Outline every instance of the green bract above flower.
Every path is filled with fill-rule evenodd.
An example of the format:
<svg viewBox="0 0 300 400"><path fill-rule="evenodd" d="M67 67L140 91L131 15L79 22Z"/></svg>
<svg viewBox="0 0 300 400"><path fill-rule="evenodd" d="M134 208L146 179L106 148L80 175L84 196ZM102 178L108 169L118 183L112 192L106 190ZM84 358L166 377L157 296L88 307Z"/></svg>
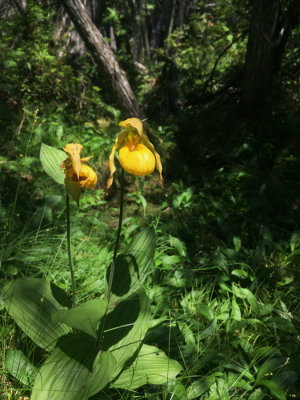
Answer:
<svg viewBox="0 0 300 400"><path fill-rule="evenodd" d="M144 133L143 124L141 120L137 118L130 118L118 123L123 128L124 128L118 136L113 147L110 155L108 164L110 175L107 181L106 189L109 189L113 182L113 175L116 170L114 162L115 151L119 150L119 160L123 169L130 174L138 176L144 176L152 173L156 168L159 173L160 183L163 187L162 167L160 155L156 151L153 144L149 140L146 134Z"/></svg>

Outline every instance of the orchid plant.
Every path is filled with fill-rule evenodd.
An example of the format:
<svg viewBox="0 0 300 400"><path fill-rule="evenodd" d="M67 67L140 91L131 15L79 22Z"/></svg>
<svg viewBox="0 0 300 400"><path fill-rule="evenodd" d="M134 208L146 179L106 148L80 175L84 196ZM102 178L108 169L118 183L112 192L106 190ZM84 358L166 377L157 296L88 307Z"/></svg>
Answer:
<svg viewBox="0 0 300 400"><path fill-rule="evenodd" d="M163 384L176 377L182 368L178 362L171 359L157 347L144 344L143 340L148 330L160 322L151 318L150 303L142 284L152 271L156 240L156 236L153 228L147 228L136 235L123 252L119 254L119 247L123 210L123 185L121 185L119 225L112 261L108 267L106 283L101 296L78 304L76 300L76 285L71 250L71 233L69 195L79 204L82 190L86 188L91 189L97 185L97 174L87 163L91 157L81 157L82 145L78 143L68 143L61 151L42 143L40 157L43 168L56 182L65 186L66 195L67 243L69 267L72 285L72 302L68 293L52 283L40 278L20 278L7 283L2 292L3 302L9 314L29 338L47 353L46 360L40 365L35 365L19 350L12 349L7 351L6 358L7 369L21 382L32 387L31 400L85 400L100 392L106 387L133 390L147 383L156 384ZM114 145L109 160L110 175L106 186L108 190L112 183L115 170L114 157L115 151L119 150L119 161L124 171L139 176L147 175L157 169L162 183L162 167L160 157L144 132L142 121L137 118L129 118L119 124L123 128Z"/></svg>

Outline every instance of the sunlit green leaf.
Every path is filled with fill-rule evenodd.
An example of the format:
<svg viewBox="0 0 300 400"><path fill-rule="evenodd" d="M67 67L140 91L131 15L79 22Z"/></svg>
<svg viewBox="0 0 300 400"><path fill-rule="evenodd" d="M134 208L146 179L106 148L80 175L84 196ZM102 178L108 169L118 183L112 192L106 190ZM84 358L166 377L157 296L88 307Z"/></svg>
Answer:
<svg viewBox="0 0 300 400"><path fill-rule="evenodd" d="M170 267L170 269L173 269L174 265L180 263L181 261L181 259L179 255L169 255L171 256L165 255L166 256L162 257L162 260L161 260L164 267Z"/></svg>
<svg viewBox="0 0 300 400"><path fill-rule="evenodd" d="M254 390L250 396L249 395L249 400L261 400L265 399L265 393L260 389L262 388L257 388L259 389Z"/></svg>
<svg viewBox="0 0 300 400"><path fill-rule="evenodd" d="M231 271L231 274L238 277L242 279L250 278L253 279L252 275L250 275L247 271L240 269L235 269Z"/></svg>
<svg viewBox="0 0 300 400"><path fill-rule="evenodd" d="M213 311L208 305L204 304L196 304L196 309L197 315L201 315L202 316L209 320L213 320L215 316Z"/></svg>
<svg viewBox="0 0 300 400"><path fill-rule="evenodd" d="M290 241L290 248L293 253L299 246L300 244L300 232L298 231L294 231L292 235Z"/></svg>
<svg viewBox="0 0 300 400"><path fill-rule="evenodd" d="M195 346L196 341L194 336L193 331L190 326L189 326L183 321L178 321L178 326L181 332L184 337L186 344L193 346Z"/></svg>
<svg viewBox="0 0 300 400"><path fill-rule="evenodd" d="M116 367L114 358L112 354L108 352L99 352L96 346L96 342L83 334L69 334L58 340L57 346L41 368L37 374L32 392L31 400L85 400L102 389L111 379L114 373Z"/></svg>
<svg viewBox="0 0 300 400"><path fill-rule="evenodd" d="M166 275L162 281L163 284L178 288L182 288L186 286L188 282L187 283L187 279L184 276L184 271L180 270L175 270L173 274L171 275Z"/></svg>
<svg viewBox="0 0 300 400"><path fill-rule="evenodd" d="M28 359L21 350L8 349L5 354L5 366L11 375L20 382L25 385L32 383L37 371L37 369Z"/></svg>
<svg viewBox="0 0 300 400"><path fill-rule="evenodd" d="M233 296L232 301L231 318L237 321L240 321L241 319L241 311L239 306L237 302L236 301L235 296L234 298Z"/></svg>
<svg viewBox="0 0 300 400"><path fill-rule="evenodd" d="M156 235L153 228L147 228L136 235L130 243L116 259L114 274L112 282L112 302L119 298L125 297L136 291L143 283L152 270L153 261L156 244ZM110 266L107 272L107 279L109 282L111 268Z"/></svg>
<svg viewBox="0 0 300 400"><path fill-rule="evenodd" d="M234 370L232 371L236 371L239 373L239 377L243 376L247 377L250 381L253 380L253 376L249 371L249 370L235 363L225 363L227 364L223 364L223 367L227 369Z"/></svg>
<svg viewBox="0 0 300 400"><path fill-rule="evenodd" d="M164 384L177 376L182 369L181 365L176 361L171 359L163 352L156 347L147 345L142 345L142 346L137 357L133 363L128 369L124 370L113 385L113 387L131 390L139 387L145 384Z"/></svg>
<svg viewBox="0 0 300 400"><path fill-rule="evenodd" d="M66 153L51 146L45 145L47 144L42 143L40 151L40 160L45 171L50 177L60 184L64 184L65 175L63 169L59 165L67 158Z"/></svg>
<svg viewBox="0 0 300 400"><path fill-rule="evenodd" d="M57 321L65 324L71 327L82 331L91 336L96 338L97 328L100 320L103 316L105 314L107 303L105 300L97 299L93 299L77 306L77 307L66 310L60 310L53 313L52 316L53 321Z"/></svg>
<svg viewBox="0 0 300 400"><path fill-rule="evenodd" d="M174 237L170 235L169 240L171 246L175 248L180 256L182 257L186 256L187 252L186 248L186 244L182 241L176 237Z"/></svg>
<svg viewBox="0 0 300 400"><path fill-rule="evenodd" d="M209 376L206 376L196 381L195 381L188 387L187 392L187 399L190 400L196 399L210 389L210 388L215 382L216 378L215 374L213 374Z"/></svg>
<svg viewBox="0 0 300 400"><path fill-rule="evenodd" d="M254 294L248 289L239 287L234 284L232 286L232 291L235 295L237 297L246 299L250 305L250 306L253 311L254 312L259 315L264 315L268 314L272 312L274 308L272 304L264 304L260 303Z"/></svg>
<svg viewBox="0 0 300 400"><path fill-rule="evenodd" d="M104 324L104 335L102 341L101 339L100 347L105 350L110 350L117 362L118 368L116 374L121 371L125 362L130 358L131 358L141 345L144 338L150 326L151 321L150 314L150 306L148 298L143 290L139 290L136 294L118 304L111 313L107 314L107 317L102 320Z"/></svg>
<svg viewBox="0 0 300 400"><path fill-rule="evenodd" d="M241 248L241 238L236 236L234 236L233 239L234 246L236 251L238 252Z"/></svg>
<svg viewBox="0 0 300 400"><path fill-rule="evenodd" d="M221 399L228 400L230 399L229 395L228 384L227 379L223 379L223 377L221 377L216 380L216 385L213 385L212 389L211 387L211 396L210 394L211 399Z"/></svg>
<svg viewBox="0 0 300 400"><path fill-rule="evenodd" d="M62 308L62 305L69 305L69 300L65 293L59 288L42 279L32 278L22 278L10 282L3 287L3 299L5 307L10 315L25 333L28 336L39 346L45 349L49 350L54 347L58 338L70 331L70 328L65 325L58 322L53 322L51 318L52 313Z"/></svg>
<svg viewBox="0 0 300 400"><path fill-rule="evenodd" d="M171 397L169 398L176 400L187 400L186 389L184 385L185 384L179 383L181 382L177 382L172 386L172 390Z"/></svg>

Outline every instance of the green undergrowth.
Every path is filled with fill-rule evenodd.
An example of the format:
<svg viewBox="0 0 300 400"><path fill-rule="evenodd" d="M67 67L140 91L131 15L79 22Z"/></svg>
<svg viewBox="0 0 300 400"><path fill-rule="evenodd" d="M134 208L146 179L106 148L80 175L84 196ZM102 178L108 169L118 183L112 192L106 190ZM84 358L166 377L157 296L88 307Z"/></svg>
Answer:
<svg viewBox="0 0 300 400"><path fill-rule="evenodd" d="M135 34L136 26L130 14L118 13L113 7L106 10L121 46L117 56L126 70L140 103L144 105L151 138L162 158L165 189L160 189L157 173L142 179L125 176L124 214L120 251L144 228L153 227L157 237L157 246L151 272L143 284L148 297L153 325L144 338L144 344L158 348L182 366L181 373L159 386L146 382L141 387L129 389L106 387L91 400L288 400L300 398L300 313L299 309L300 273L299 163L300 157L298 76L296 66L290 70L298 51L289 49L282 72L283 86L271 102L251 116L241 108L239 99L241 74L246 48L248 8L238 2L213 2L216 14L193 12L191 20L182 31L176 29L168 38L145 62L146 72L136 72L129 53L124 28ZM0 288L21 278L45 279L66 292L72 292L67 260L65 192L42 171L39 155L42 142L61 150L66 143L83 143L83 157L92 156L91 165L97 172L99 182L95 190L84 193L78 206L71 204L71 225L77 302L82 304L103 295L107 269L111 262L118 223L121 178L118 170L108 196L103 195L107 176L107 160L119 129L118 124L124 116L104 89L96 69L88 54L77 58L75 67L65 52L57 56L62 43L53 44L54 12L49 5L45 8L33 1L28 1L27 14L15 13L1 21L0 42L1 61L0 96L0 184L3 189L0 198ZM49 354L28 338L8 314L1 300L0 305L0 397L4 400L26 400L30 395L30 372ZM11 350L22 351L29 359L29 371L20 376L5 357ZM146 2L149 13L155 2Z"/></svg>
<svg viewBox="0 0 300 400"><path fill-rule="evenodd" d="M299 397L299 256L298 184L293 184L298 164L297 147L292 147L287 140L281 150L279 131L276 140L270 135L265 137L259 150L253 133L232 141L225 154L211 146L201 161L202 169L195 174L195 161L181 166L181 179L167 179L164 191L158 187L156 174L144 180L126 176L123 230L121 235L122 249L144 227L151 226L155 228L158 239L152 275L147 278L144 286L151 303L152 316L161 323L149 330L144 340L146 344L156 346L183 366L183 370L176 378L161 386L147 384L133 391L121 389L105 389L93 400L112 399L182 400L199 399L291 399ZM65 209L63 191L42 175L41 168L35 161L30 172L34 179L23 178L14 160L10 171L5 166L3 180L15 179L19 185L10 190L15 200L2 205L1 285L20 277L45 278L64 290L70 290L71 284L66 265ZM106 173L100 172L100 186L94 191L84 193L79 210L75 204L71 205L74 262L78 301L84 302L102 294L106 271L111 259L117 225L120 182L118 173L109 196L105 198L103 187ZM1 382L4 399L16 399L29 394L28 385L19 382L10 375L5 365L5 354L8 349L23 349L33 362L39 363L43 356L1 308ZM95 127L81 128L80 133L86 132L86 155L97 154L93 162L95 167L102 165L109 152L114 128L111 121L100 153L94 142ZM61 137L59 142L71 139L71 134ZM171 162L166 168L167 178L174 171L170 171ZM164 132L172 132L172 123Z"/></svg>
<svg viewBox="0 0 300 400"><path fill-rule="evenodd" d="M276 219L268 226L250 218L237 215L244 206L242 199L234 200L227 191L215 193L209 184L201 188L195 186L187 187L181 182L174 182L160 198L160 204L150 203L145 192L128 192L125 196L125 217L123 229L123 246L143 225L154 224L159 238L156 252L154 273L146 282L145 288L150 300L153 314L162 323L149 331L144 343L154 344L183 365L184 369L177 379L161 387L147 385L133 393L118 389L105 390L101 396L93 399L221 399L273 399L298 398L299 355L299 308L298 304L299 280L299 233L278 225ZM78 296L80 303L97 295L101 290L112 251L113 236L112 229L116 229L117 199L111 198L109 207L104 201L95 204L90 193L83 200L81 209L75 212L72 227L75 274L78 285ZM52 222L33 230L25 230L17 235L7 234L7 242L2 248L2 283L19 276L45 277L65 290L70 288L69 274L66 270L66 251L63 209L54 211ZM3 323L2 334L2 354L9 348L32 347L32 359L40 357L33 345L24 339L12 321L2 312ZM11 399L26 393L7 373L2 365L2 378L7 397Z"/></svg>

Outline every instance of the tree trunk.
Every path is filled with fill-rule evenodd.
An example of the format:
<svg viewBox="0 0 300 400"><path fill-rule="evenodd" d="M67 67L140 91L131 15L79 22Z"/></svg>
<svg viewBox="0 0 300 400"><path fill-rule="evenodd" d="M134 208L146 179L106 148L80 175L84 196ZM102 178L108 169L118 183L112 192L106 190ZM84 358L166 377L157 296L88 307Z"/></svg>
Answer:
<svg viewBox="0 0 300 400"><path fill-rule="evenodd" d="M86 48L84 43L81 37L76 30L73 25L68 14L67 14L63 5L61 5L57 12L54 32L53 30L52 41L55 43L59 41L63 36L64 38L63 45L60 45L57 54L60 57L64 55L68 54L69 61L72 59L73 63L78 56L84 56L86 53Z"/></svg>
<svg viewBox="0 0 300 400"><path fill-rule="evenodd" d="M270 0L255 0L253 7L250 25L247 49L245 74L243 91L242 95L244 103L250 106L258 101L262 101L269 89L272 75L274 52L275 48L274 46L278 33L278 26L280 18L280 6L278 1Z"/></svg>
<svg viewBox="0 0 300 400"><path fill-rule="evenodd" d="M24 15L25 11L26 13L27 1L25 0L13 0L11 1L4 1L0 2L0 15L1 19L5 19L9 17L17 12Z"/></svg>
<svg viewBox="0 0 300 400"><path fill-rule="evenodd" d="M171 34L173 30L174 20L176 5L176 0L172 0L171 10L170 19L169 23L167 36L171 35Z"/></svg>
<svg viewBox="0 0 300 400"><path fill-rule="evenodd" d="M154 49L158 47L162 47L167 36L167 35L171 33L170 29L172 29L173 23L173 19L175 11L174 8L176 5L176 0L165 0L161 2L160 13L157 20L156 26L155 26L151 43L151 48Z"/></svg>
<svg viewBox="0 0 300 400"><path fill-rule="evenodd" d="M299 12L299 0L292 0L289 4L287 11L283 13L280 0L255 0L254 2L250 24L247 49L245 72L242 91L242 103L249 107L261 104L270 93L272 86L274 76L280 72L280 67L285 48L286 43L292 29L298 20ZM296 21L295 14L297 15Z"/></svg>
<svg viewBox="0 0 300 400"><path fill-rule="evenodd" d="M143 56L142 60L143 62L147 61L148 62L150 58L150 48L148 35L147 22L147 6L143 0L139 0L139 21L140 29L142 34L143 42Z"/></svg>
<svg viewBox="0 0 300 400"><path fill-rule="evenodd" d="M111 49L104 39L101 33L93 23L89 15L82 4L80 0L61 0L75 26L93 57L96 63L104 74L121 109L126 112L128 116L143 117L142 113L128 81L125 73L118 63Z"/></svg>
<svg viewBox="0 0 300 400"><path fill-rule="evenodd" d="M186 3L185 5L186 1L184 0L180 0L178 8L179 8L177 18L177 26L180 32L184 31L183 30L183 27L185 19L185 15Z"/></svg>

